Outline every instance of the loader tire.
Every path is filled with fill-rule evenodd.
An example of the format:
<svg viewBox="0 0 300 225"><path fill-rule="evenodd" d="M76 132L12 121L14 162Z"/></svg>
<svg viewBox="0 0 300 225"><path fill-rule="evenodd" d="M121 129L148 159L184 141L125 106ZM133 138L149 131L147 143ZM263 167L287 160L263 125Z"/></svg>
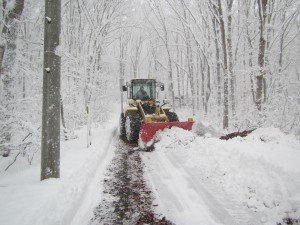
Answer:
<svg viewBox="0 0 300 225"><path fill-rule="evenodd" d="M179 120L177 114L174 112L167 112L166 115L168 118L169 122L178 122Z"/></svg>
<svg viewBox="0 0 300 225"><path fill-rule="evenodd" d="M125 127L126 131L126 135L128 142L133 143L133 142L137 142L139 137L139 133L141 124L141 118L139 114L137 113L133 113L126 116Z"/></svg>
<svg viewBox="0 0 300 225"><path fill-rule="evenodd" d="M126 117L125 118L124 113L121 113L119 124L120 133L120 137L122 138L126 138L126 131L125 127Z"/></svg>

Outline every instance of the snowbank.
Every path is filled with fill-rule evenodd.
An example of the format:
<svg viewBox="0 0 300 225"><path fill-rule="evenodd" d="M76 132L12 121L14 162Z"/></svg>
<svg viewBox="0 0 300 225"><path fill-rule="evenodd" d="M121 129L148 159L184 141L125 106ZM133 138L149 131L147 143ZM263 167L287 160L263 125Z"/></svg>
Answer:
<svg viewBox="0 0 300 225"><path fill-rule="evenodd" d="M226 141L215 138L199 137L192 133L178 128L172 128L158 133L154 152L144 154L143 158L146 165L146 176L153 189L157 204L157 212L162 213L177 224L275 224L282 221L287 212L293 218L300 218L300 143L295 137L286 135L274 128L259 129L244 138L239 137Z"/></svg>
<svg viewBox="0 0 300 225"><path fill-rule="evenodd" d="M40 164L33 165L22 170L15 169L0 173L0 194L1 198L0 205L0 224L11 225L18 225L16 224L29 225L49 225L70 224L77 225L87 224L90 218L92 218L93 209L100 200L101 188L100 182L103 180L105 169L112 158L114 153L113 146L110 145L116 133L116 121L106 123L101 127L93 130L93 145L88 150L86 147L86 131L82 130L77 132L79 139L67 141L62 143L61 152L61 179L50 179L40 182Z"/></svg>

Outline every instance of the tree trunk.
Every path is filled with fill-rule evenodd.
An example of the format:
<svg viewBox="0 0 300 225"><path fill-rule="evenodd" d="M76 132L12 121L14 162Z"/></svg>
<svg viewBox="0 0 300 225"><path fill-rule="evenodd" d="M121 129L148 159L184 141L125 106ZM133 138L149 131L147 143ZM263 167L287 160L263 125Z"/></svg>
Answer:
<svg viewBox="0 0 300 225"><path fill-rule="evenodd" d="M211 72L210 66L208 61L207 64L207 77L206 92L205 107L205 112L207 116L208 112L208 102L210 97L211 91L211 74L210 70Z"/></svg>
<svg viewBox="0 0 300 225"><path fill-rule="evenodd" d="M268 0L257 0L259 12L260 25L259 29L260 33L259 47L258 58L258 65L260 68L259 74L258 74L256 82L256 105L259 111L263 110L262 109L262 100L263 96L264 88L263 80L265 75L265 67L264 69L265 63L265 53L266 41L264 35L265 31L266 11Z"/></svg>
<svg viewBox="0 0 300 225"><path fill-rule="evenodd" d="M41 180L52 178L60 178L60 56L56 55L55 52L56 48L59 44L61 12L61 0L45 0L45 19L44 42L44 63L43 86L43 101L42 124L42 133L41 156Z"/></svg>
<svg viewBox="0 0 300 225"><path fill-rule="evenodd" d="M203 62L204 61L200 59L201 73L201 96L202 104L202 108L205 109L205 67ZM206 116L206 111L205 114Z"/></svg>
<svg viewBox="0 0 300 225"><path fill-rule="evenodd" d="M236 109L235 100L235 75L233 70L233 66L232 39L232 18L231 13L232 15L232 10L233 0L229 0L228 2L227 0L228 10L228 15L227 20L228 25L227 28L228 32L227 36L228 50L229 71L230 79L230 91L231 91L230 95L231 103L232 115L234 119L235 115L235 107Z"/></svg>
<svg viewBox="0 0 300 225"><path fill-rule="evenodd" d="M223 129L227 129L229 124L229 116L228 118L229 110L229 102L228 83L228 69L227 50L227 45L226 40L225 27L224 23L223 16L221 1L219 0L218 1L218 5L220 24L221 36L222 42L223 52L223 56L224 76L224 102L223 121Z"/></svg>
<svg viewBox="0 0 300 225"><path fill-rule="evenodd" d="M185 86L185 73L183 69L181 67L182 81L182 86L181 84L182 90L182 96L183 98L181 99L183 103L181 104L186 105ZM183 52L181 52L180 55L180 59L181 65L184 65L183 54Z"/></svg>
<svg viewBox="0 0 300 225"><path fill-rule="evenodd" d="M14 8L8 12L8 14L4 16L5 24L2 29L2 33L4 40L0 45L0 81L3 80L3 87L1 84L2 89L0 91L0 100L3 100L3 96L5 96L5 99L9 101L13 98L12 89L14 76L11 73L15 61L16 53L15 51L16 47L16 41L19 29L19 20L22 14L24 6L24 0L16 0ZM7 0L4 0L2 6L5 11L6 8Z"/></svg>
<svg viewBox="0 0 300 225"><path fill-rule="evenodd" d="M221 89L221 72L220 57L219 42L218 44L219 31L216 29L218 29L216 25L217 21L215 17L213 19L213 27L215 38L214 38L216 53L216 58L217 66L216 70L217 74L217 97L218 109L221 105L222 96Z"/></svg>
<svg viewBox="0 0 300 225"><path fill-rule="evenodd" d="M191 43L190 34L188 30L187 32L187 54L188 68L189 78L191 89L192 104L192 108L193 116L195 115L195 91L194 74L194 67L193 56Z"/></svg>
<svg viewBox="0 0 300 225"><path fill-rule="evenodd" d="M193 57L192 44L190 30L188 27L185 30L185 34L186 40L187 56L188 74L188 79L190 82L191 91L192 103L192 107L193 117L195 114L195 100L196 94L195 87L196 85L194 81L194 64ZM185 9L184 11L184 17L186 21L187 19L187 17ZM188 94L188 91L187 92Z"/></svg>
<svg viewBox="0 0 300 225"><path fill-rule="evenodd" d="M167 50L168 52L168 69L169 67L168 75L168 79L169 83L168 87L169 93L171 93L172 102L174 106L174 110L175 108L175 97L174 90L173 79L172 64L171 56L169 52L169 50Z"/></svg>
<svg viewBox="0 0 300 225"><path fill-rule="evenodd" d="M176 58L177 66L176 64L177 74L177 80L178 90L179 106L180 110L181 108L181 86L180 81L182 74L180 72L179 64L181 63L180 61L180 57L179 57L181 53L179 50L178 44L179 46L179 39L177 34L176 36Z"/></svg>
<svg viewBox="0 0 300 225"><path fill-rule="evenodd" d="M197 73L196 80L196 108L199 113L200 110L201 100L200 89L201 91L200 84L200 77L202 66L200 54L201 54L199 49L197 50L196 63L196 75Z"/></svg>
<svg viewBox="0 0 300 225"><path fill-rule="evenodd" d="M283 54L284 48L283 48L285 33L285 29L286 29L284 25L286 18L286 11L284 11L282 16L281 17L281 21L282 25L281 26L281 30L279 46L279 59L278 63L279 67L279 74L281 73L283 64Z"/></svg>

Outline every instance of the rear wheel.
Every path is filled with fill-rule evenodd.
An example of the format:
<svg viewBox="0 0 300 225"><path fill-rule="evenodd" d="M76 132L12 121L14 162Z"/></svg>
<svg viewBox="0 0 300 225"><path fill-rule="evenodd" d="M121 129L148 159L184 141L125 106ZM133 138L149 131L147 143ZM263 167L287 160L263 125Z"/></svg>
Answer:
<svg viewBox="0 0 300 225"><path fill-rule="evenodd" d="M126 118L125 127L127 140L130 142L137 142L138 138L139 138L139 134L141 123L141 118L139 114L137 113L133 113L126 116Z"/></svg>
<svg viewBox="0 0 300 225"><path fill-rule="evenodd" d="M166 116L168 117L169 122L178 122L179 120L177 114L174 112L166 112Z"/></svg>
<svg viewBox="0 0 300 225"><path fill-rule="evenodd" d="M126 132L125 125L126 119L124 115L124 113L121 113L120 119L119 123L120 133L121 138L125 138L126 136Z"/></svg>

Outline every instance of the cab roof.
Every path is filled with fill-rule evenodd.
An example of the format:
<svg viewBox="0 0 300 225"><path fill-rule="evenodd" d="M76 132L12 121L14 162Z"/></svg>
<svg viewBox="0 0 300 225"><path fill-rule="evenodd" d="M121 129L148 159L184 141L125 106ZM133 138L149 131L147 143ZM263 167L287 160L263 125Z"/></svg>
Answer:
<svg viewBox="0 0 300 225"><path fill-rule="evenodd" d="M133 80L157 80L154 78L132 78L134 79L130 79Z"/></svg>

